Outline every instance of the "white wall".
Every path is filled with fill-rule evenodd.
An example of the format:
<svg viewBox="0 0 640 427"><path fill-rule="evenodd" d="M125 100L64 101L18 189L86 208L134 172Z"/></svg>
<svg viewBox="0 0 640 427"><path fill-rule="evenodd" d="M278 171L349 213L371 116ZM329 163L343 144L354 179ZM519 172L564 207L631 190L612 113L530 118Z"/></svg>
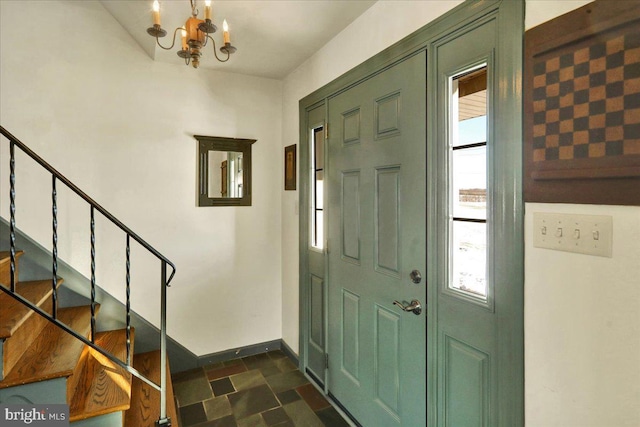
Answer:
<svg viewBox="0 0 640 427"><path fill-rule="evenodd" d="M32 148L176 264L179 271L169 291L169 334L198 356L280 338L281 334L281 175L274 166L281 164L282 82L153 62L98 1L4 1L0 1L0 123ZM258 139L253 146L253 207L196 207L196 143L194 134ZM18 157L18 226L47 247L51 247L50 178ZM89 276L89 209L60 188L60 256ZM98 217L98 284L122 299L124 295L124 236L107 234L104 222ZM157 323L157 301L160 267L133 246L133 309ZM8 153L6 140L2 145L0 209L3 217L8 218ZM154 275L148 279L142 274L147 270Z"/></svg>
<svg viewBox="0 0 640 427"><path fill-rule="evenodd" d="M627 427L640 426L640 299L640 207L527 203L525 219L525 378L526 426L531 427ZM613 219L613 255L611 259L533 248L533 212L551 212L602 215L611 215ZM556 2L527 0L527 29L588 3L588 1L566 1Z"/></svg>
<svg viewBox="0 0 640 427"><path fill-rule="evenodd" d="M299 100L408 35L462 2L458 0L435 1L379 1L329 42L313 56L284 79L283 113L283 146L299 142ZM298 192L289 191L282 194L282 266L283 286L282 339L297 353L299 346L298 261L298 216L295 207L298 202Z"/></svg>
<svg viewBox="0 0 640 427"><path fill-rule="evenodd" d="M525 226L525 318L526 416L527 426L554 427L634 427L640 425L640 296L640 208L636 207L527 203ZM533 212L549 212L600 215L611 215L613 219L613 257L607 258L533 248Z"/></svg>
<svg viewBox="0 0 640 427"><path fill-rule="evenodd" d="M564 0L560 1L546 0L526 0L525 23L525 31L541 24L542 23L569 12L586 4L591 2L593 0Z"/></svg>

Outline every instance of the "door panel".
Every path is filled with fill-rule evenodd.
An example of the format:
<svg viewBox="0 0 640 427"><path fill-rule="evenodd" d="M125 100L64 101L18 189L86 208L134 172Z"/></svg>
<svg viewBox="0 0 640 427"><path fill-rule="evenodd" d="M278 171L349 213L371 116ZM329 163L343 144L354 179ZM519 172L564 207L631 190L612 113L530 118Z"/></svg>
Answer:
<svg viewBox="0 0 640 427"><path fill-rule="evenodd" d="M360 337L359 330L360 308L360 297L352 293L345 289L342 290L342 328L341 345L342 349L341 368L350 380L357 386L359 386Z"/></svg>
<svg viewBox="0 0 640 427"><path fill-rule="evenodd" d="M317 276L311 275L310 292L310 326L309 343L319 351L324 351L324 327L323 323L324 317L324 281Z"/></svg>
<svg viewBox="0 0 640 427"><path fill-rule="evenodd" d="M360 260L360 171L350 171L348 172L342 172L342 200L341 207L342 219L341 223L342 231L342 258L358 264Z"/></svg>
<svg viewBox="0 0 640 427"><path fill-rule="evenodd" d="M375 267L377 271L384 272L398 277L400 272L400 252L399 247L400 241L399 237L400 233L399 211L400 201L400 167L376 168L376 184L375 195L376 193L375 216L376 262Z"/></svg>
<svg viewBox="0 0 640 427"><path fill-rule="evenodd" d="M445 336L445 366L444 371L448 373L445 386L445 417L447 426L488 426L489 417L489 393L488 389L489 381L489 355L449 336Z"/></svg>
<svg viewBox="0 0 640 427"><path fill-rule="evenodd" d="M375 387L375 400L395 417L399 419L400 377L399 367L400 365L400 328L401 319L399 315L388 310L380 305L375 305L376 319L374 335L376 337L374 357Z"/></svg>
<svg viewBox="0 0 640 427"><path fill-rule="evenodd" d="M424 271L426 262L425 172L426 140L426 52L420 53L330 99L328 106L329 129L327 186L329 251L327 256L328 268L328 389L363 426L419 426L425 424L426 386L426 316L403 311L392 303L397 300L408 304L413 298L425 303L425 283L414 284L409 277L413 269Z"/></svg>

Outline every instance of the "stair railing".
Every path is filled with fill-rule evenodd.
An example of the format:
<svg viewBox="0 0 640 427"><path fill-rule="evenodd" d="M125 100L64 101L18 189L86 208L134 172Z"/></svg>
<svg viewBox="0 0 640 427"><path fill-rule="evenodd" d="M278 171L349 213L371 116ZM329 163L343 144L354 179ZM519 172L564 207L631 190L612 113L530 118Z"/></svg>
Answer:
<svg viewBox="0 0 640 427"><path fill-rule="evenodd" d="M167 415L166 400L167 396L166 311L166 290L174 276L176 269L174 264L81 190L75 185L4 128L0 125L0 133L8 139L10 144L10 288L0 285L3 290L38 314L100 353L125 370L160 392L160 416L156 426L170 426L171 422ZM15 147L17 147L52 175L52 314L48 313L16 293L16 265L15 170ZM59 180L90 205L91 255L91 331L89 340L57 319L57 267L58 262L57 239L57 184ZM100 213L126 234L126 363L95 344L96 323L95 318L96 298L95 255L95 210ZM131 237L159 260L161 264L160 344L161 358L160 385L143 375L132 366L131 355L130 281L130 241ZM167 266L173 270L167 280Z"/></svg>

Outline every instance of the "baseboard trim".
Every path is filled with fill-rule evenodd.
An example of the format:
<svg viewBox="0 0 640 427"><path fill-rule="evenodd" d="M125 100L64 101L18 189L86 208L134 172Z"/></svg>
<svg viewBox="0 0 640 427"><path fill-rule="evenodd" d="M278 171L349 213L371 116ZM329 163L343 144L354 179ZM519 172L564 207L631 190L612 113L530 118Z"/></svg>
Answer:
<svg viewBox="0 0 640 427"><path fill-rule="evenodd" d="M289 346L281 339L271 341L249 345L237 348L209 354L198 357L198 366L201 367L211 364L249 356L276 350L282 350L297 366L298 360L297 358Z"/></svg>
<svg viewBox="0 0 640 427"><path fill-rule="evenodd" d="M295 366L299 366L299 359L297 355L291 348L284 340L280 340L281 342L281 351L283 351L295 365Z"/></svg>
<svg viewBox="0 0 640 427"><path fill-rule="evenodd" d="M209 354L198 357L198 366L203 366L215 363L249 356L279 349L281 340L270 341L236 348Z"/></svg>

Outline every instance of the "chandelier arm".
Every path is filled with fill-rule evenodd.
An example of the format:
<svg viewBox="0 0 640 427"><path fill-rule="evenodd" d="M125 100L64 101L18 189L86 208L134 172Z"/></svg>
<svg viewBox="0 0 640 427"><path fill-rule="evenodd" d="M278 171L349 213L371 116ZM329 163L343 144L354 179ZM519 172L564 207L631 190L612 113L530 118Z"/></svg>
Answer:
<svg viewBox="0 0 640 427"><path fill-rule="evenodd" d="M178 31L183 29L181 28L183 27L177 27L174 32L173 39L172 43L170 47L166 47L162 45L159 41L158 35L157 37L156 35L156 39L158 46L165 50L171 50L175 46L176 36Z"/></svg>
<svg viewBox="0 0 640 427"><path fill-rule="evenodd" d="M216 46L215 41L212 37L207 35L207 38L211 40L213 44L214 55L219 62L226 62L228 61L230 57L230 53L228 51L227 54L227 58L223 60L218 57L216 50Z"/></svg>

